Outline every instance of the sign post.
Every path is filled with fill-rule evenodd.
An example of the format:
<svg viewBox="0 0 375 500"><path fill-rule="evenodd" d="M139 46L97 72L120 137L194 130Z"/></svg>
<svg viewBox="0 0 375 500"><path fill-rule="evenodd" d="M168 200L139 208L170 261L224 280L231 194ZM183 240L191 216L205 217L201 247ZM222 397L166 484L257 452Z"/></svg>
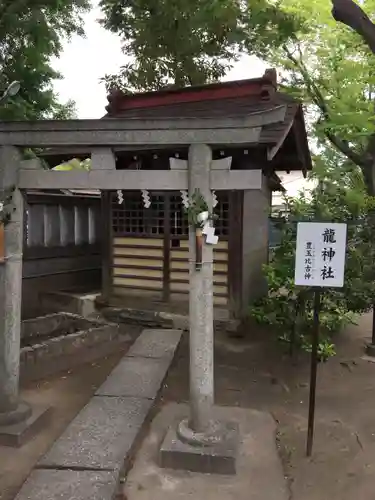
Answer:
<svg viewBox="0 0 375 500"><path fill-rule="evenodd" d="M299 286L310 287L314 289L313 323L311 360L308 428L306 454L311 457L313 443L316 387L318 356L321 300L322 289L328 287L342 288L344 284L347 224L338 223L302 222L297 224L297 238L295 268L295 285Z"/></svg>
<svg viewBox="0 0 375 500"><path fill-rule="evenodd" d="M318 358L319 336L319 317L321 301L321 289L317 287L314 291L313 320L312 343L311 357L310 378L309 410L308 417L308 429L306 451L307 456L311 456L312 452L315 415L315 402Z"/></svg>

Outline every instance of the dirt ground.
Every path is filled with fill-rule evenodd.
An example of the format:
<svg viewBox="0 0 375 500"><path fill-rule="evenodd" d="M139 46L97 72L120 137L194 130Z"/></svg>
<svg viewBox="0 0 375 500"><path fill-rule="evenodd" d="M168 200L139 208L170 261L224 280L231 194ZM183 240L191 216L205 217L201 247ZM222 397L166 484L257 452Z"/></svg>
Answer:
<svg viewBox="0 0 375 500"><path fill-rule="evenodd" d="M309 359L302 356L294 367L289 357L283 354L280 345L265 332L258 332L256 336L250 331L245 339L229 339L223 334L216 334L215 363L216 403L220 405L238 406L270 411L278 424L279 447L290 489L290 500L374 500L375 493L375 364L362 359L364 342L371 336L372 314L363 317L358 326L352 327L340 335L337 341L337 356L319 366L314 447L311 459L305 457L308 399ZM169 374L163 394L163 401L184 402L188 400L188 345L185 337L173 366Z"/></svg>
<svg viewBox="0 0 375 500"><path fill-rule="evenodd" d="M218 405L235 406L269 411L278 423L280 452L289 484L290 500L374 500L375 492L375 364L362 359L364 342L370 337L372 314L363 317L358 326L349 329L339 337L337 344L337 356L319 367L315 436L313 455L310 459L305 457L309 371L309 360L305 357L300 358L296 365L292 365L288 356L283 354L280 345L272 339L268 333L250 329L245 339L230 339L224 334L216 334L215 357L216 401ZM22 397L31 402L50 405L54 408L50 425L27 444L18 450L0 447L0 500L13 500L18 490L34 465L89 399L124 354L125 350L115 355L49 379L23 388ZM166 382L162 397L164 401L188 402L188 344L185 336Z"/></svg>
<svg viewBox="0 0 375 500"><path fill-rule="evenodd" d="M125 327L122 332L131 334L128 341L124 342L116 354L101 359L93 363L85 364L70 371L61 373L44 381L35 382L24 386L21 390L21 397L32 404L39 404L45 406L50 406L52 410L49 423L42 432L38 433L34 438L18 449L0 446L0 500L13 500L25 480L38 460L43 456L52 444L62 433L70 422L90 399L96 390L104 381L126 352L134 339L141 329L136 327Z"/></svg>

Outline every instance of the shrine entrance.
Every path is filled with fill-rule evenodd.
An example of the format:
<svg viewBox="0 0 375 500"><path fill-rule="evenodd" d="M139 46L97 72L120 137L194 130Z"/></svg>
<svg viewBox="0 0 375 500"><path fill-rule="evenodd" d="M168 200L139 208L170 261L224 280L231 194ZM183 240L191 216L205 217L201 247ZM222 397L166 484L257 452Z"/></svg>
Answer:
<svg viewBox="0 0 375 500"><path fill-rule="evenodd" d="M111 256L112 282L112 296L137 296L165 302L188 301L189 285L189 269L188 224L179 192L151 192L151 206L145 209L141 191L126 191L120 205L116 191L111 194L112 247ZM214 247L214 305L227 307L229 294L230 248L230 238L241 235L229 234L230 200L230 193L223 191L217 193L218 203L215 209L218 219L215 229L220 241Z"/></svg>

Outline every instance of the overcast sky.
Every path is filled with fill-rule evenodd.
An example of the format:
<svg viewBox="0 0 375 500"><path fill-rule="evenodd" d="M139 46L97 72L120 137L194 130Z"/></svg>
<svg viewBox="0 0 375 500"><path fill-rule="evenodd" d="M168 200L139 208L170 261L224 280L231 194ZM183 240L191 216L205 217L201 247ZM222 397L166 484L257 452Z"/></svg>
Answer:
<svg viewBox="0 0 375 500"><path fill-rule="evenodd" d="M56 82L55 87L62 102L72 98L76 103L80 118L100 118L104 113L107 102L104 84L100 82L100 78L107 74L113 74L118 73L120 68L127 60L126 55L122 53L120 38L104 29L96 21L102 16L97 4L97 0L93 0L94 7L90 13L85 16L85 24L86 38L74 37L70 42L65 44L64 50L59 59L53 61L54 67L62 73L64 79ZM243 79L261 76L266 66L260 61L251 57L246 57L241 60L225 78L227 80Z"/></svg>
<svg viewBox="0 0 375 500"><path fill-rule="evenodd" d="M63 79L55 83L55 88L62 102L72 99L76 102L79 118L100 118L105 112L105 107L107 103L105 87L100 78L107 74L116 74L127 59L121 50L121 43L119 37L107 31L100 26L97 21L102 15L97 5L99 0L92 0L94 7L85 17L85 24L86 38L75 37L64 45L64 49L59 59L53 60L53 66L63 75ZM244 57L235 66L224 79L233 80L257 77L262 75L266 67L261 61L253 57ZM299 172L295 177L288 176L284 179L291 194L301 189L300 180L302 176Z"/></svg>

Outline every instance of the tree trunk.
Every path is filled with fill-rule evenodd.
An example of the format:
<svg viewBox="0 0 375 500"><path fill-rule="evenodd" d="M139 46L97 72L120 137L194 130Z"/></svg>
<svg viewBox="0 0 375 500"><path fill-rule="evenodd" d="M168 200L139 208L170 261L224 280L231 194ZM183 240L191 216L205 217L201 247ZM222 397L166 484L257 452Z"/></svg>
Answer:
<svg viewBox="0 0 375 500"><path fill-rule="evenodd" d="M374 54L375 54L375 26L374 24L360 6L352 0L332 0L332 14L335 20L344 24L351 28L361 36Z"/></svg>
<svg viewBox="0 0 375 500"><path fill-rule="evenodd" d="M332 15L335 20L344 24L360 35L374 55L375 53L375 25L359 5L352 0L332 0ZM375 196L375 134L370 137L365 157L365 166L361 167L369 195Z"/></svg>

